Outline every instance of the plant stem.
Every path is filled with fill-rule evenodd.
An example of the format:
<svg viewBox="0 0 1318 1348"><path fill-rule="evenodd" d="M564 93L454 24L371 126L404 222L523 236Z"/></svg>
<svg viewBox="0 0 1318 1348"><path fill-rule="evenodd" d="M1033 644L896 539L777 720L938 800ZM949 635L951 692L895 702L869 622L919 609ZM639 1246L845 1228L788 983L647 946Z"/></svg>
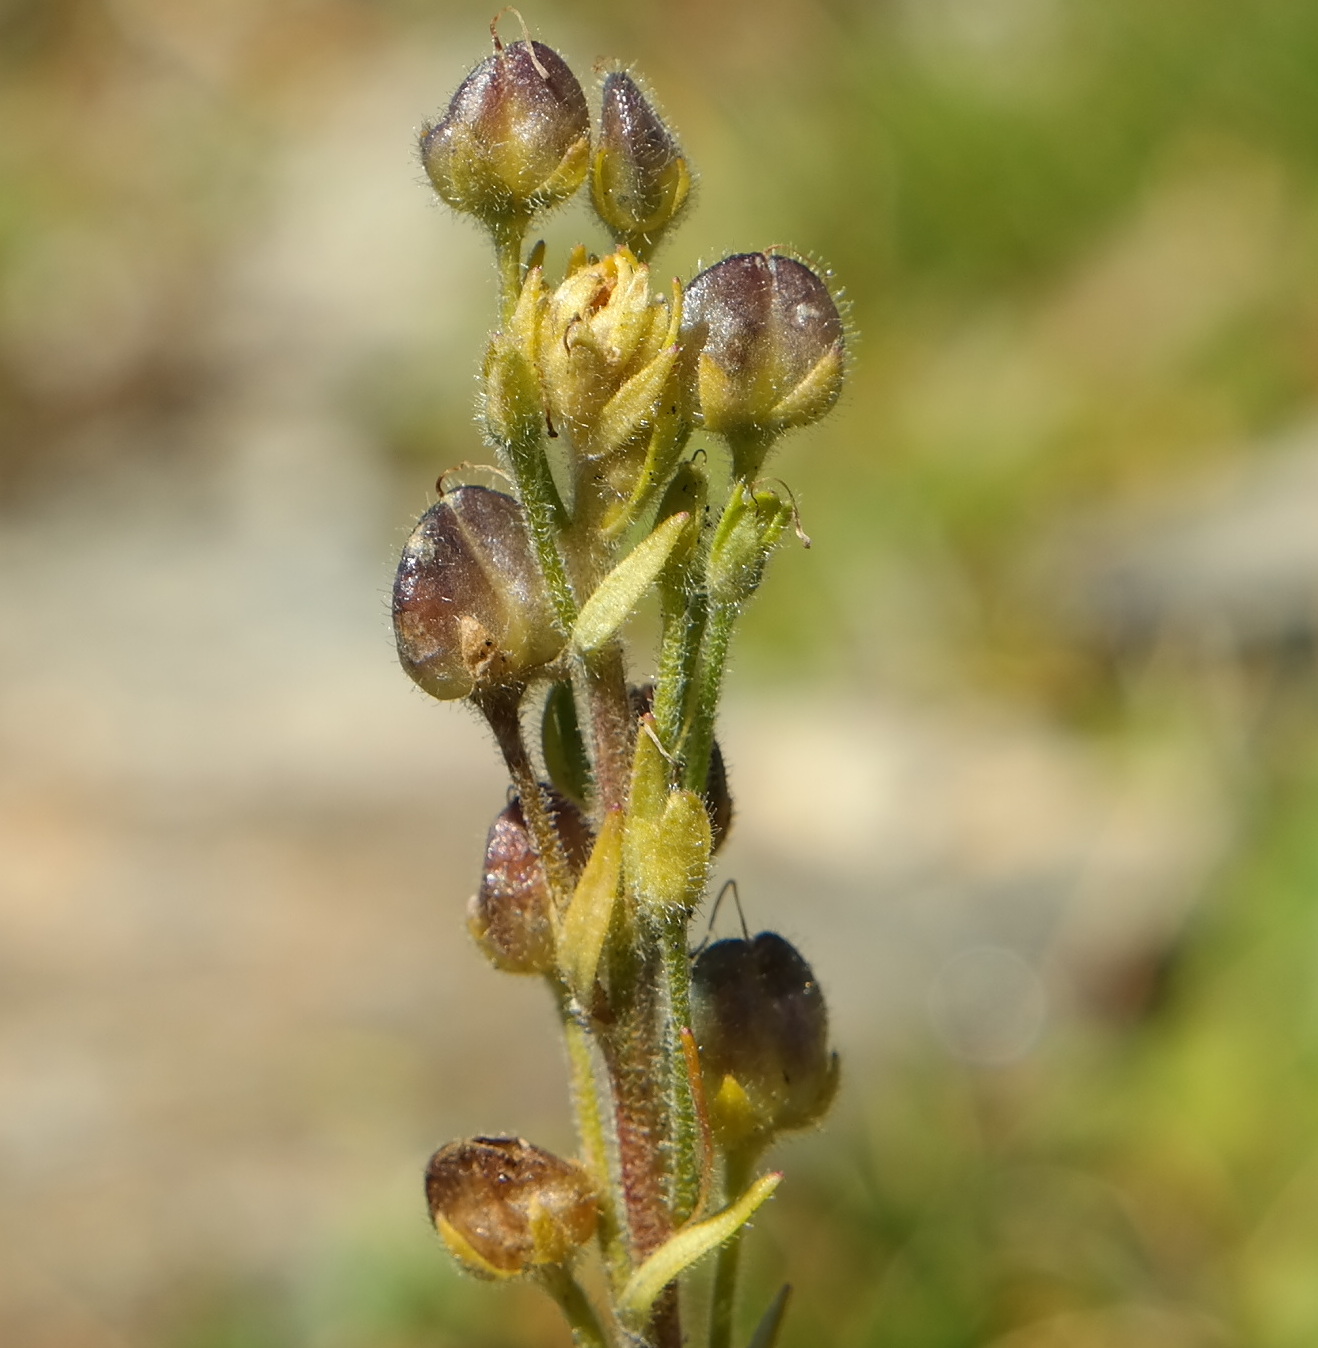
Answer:
<svg viewBox="0 0 1318 1348"><path fill-rule="evenodd" d="M672 1234L673 1224L668 1198L668 1172L666 1154L669 1126L663 1089L656 1089L656 1074L663 1045L660 993L662 974L654 940L628 940L616 953L610 980L616 1003L611 1007L612 1019L600 1035L613 1092L620 1176L627 1213L633 1266L640 1263ZM657 1348L681 1348L681 1334L675 1287L656 1301L651 1323L651 1340Z"/></svg>
<svg viewBox="0 0 1318 1348"><path fill-rule="evenodd" d="M734 479L751 485L756 477L767 453L776 437L776 432L751 431L726 436L732 456Z"/></svg>
<svg viewBox="0 0 1318 1348"><path fill-rule="evenodd" d="M599 1236L606 1265L615 1286L620 1285L627 1275L628 1256L621 1240L621 1228L614 1198L615 1186L611 1169L589 1031L571 1005L567 989L559 979L550 979L562 1028L569 1065L572 1105L583 1161L596 1183L600 1210Z"/></svg>
<svg viewBox="0 0 1318 1348"><path fill-rule="evenodd" d="M556 909L561 909L571 895L573 887L572 873L550 810L529 758L521 732L519 709L524 688L507 686L473 692L472 700L485 716L502 751L520 801L522 811L544 868Z"/></svg>
<svg viewBox="0 0 1318 1348"><path fill-rule="evenodd" d="M613 641L581 658L576 686L586 709L585 724L589 727L590 753L595 785L595 813L601 819L609 810L625 808L629 794L631 765L634 752L634 722L627 688L621 643Z"/></svg>
<svg viewBox="0 0 1318 1348"><path fill-rule="evenodd" d="M491 228L500 282L500 305L501 321L506 323L515 308L523 281L521 258L524 237L530 218L521 215Z"/></svg>
<svg viewBox="0 0 1318 1348"><path fill-rule="evenodd" d="M680 1032L690 1027L690 963L687 945L687 914L680 912L665 919L663 934L668 1011L665 1040L665 1054L668 1067L669 1112L672 1150L673 1222L679 1226L695 1213L701 1193L701 1165L698 1153L699 1126L693 1089Z"/></svg>
<svg viewBox="0 0 1318 1348"><path fill-rule="evenodd" d="M560 1306L572 1329L575 1348L610 1348L609 1341L593 1307L580 1286L568 1270L561 1265L547 1265L539 1272L540 1283Z"/></svg>
<svg viewBox="0 0 1318 1348"><path fill-rule="evenodd" d="M711 1306L708 1348L730 1348L732 1334L741 1245L744 1232L744 1225L727 1240L718 1252ZM725 1201L732 1204L749 1188L752 1171L759 1153L759 1146L730 1149L725 1160Z"/></svg>
<svg viewBox="0 0 1318 1348"><path fill-rule="evenodd" d="M528 524L528 532L560 626L565 634L570 633L577 616L577 604L558 546L558 540L566 514L550 472L541 438L538 433L530 442L514 440L506 449Z"/></svg>
<svg viewBox="0 0 1318 1348"><path fill-rule="evenodd" d="M594 810L597 822L611 809L625 809L628 800L635 728L629 697L622 643L615 639L579 659L573 680L580 724L586 730L595 786ZM585 460L577 465L574 498L574 520L562 539L574 586L583 603L594 591L614 561L615 548L605 540L600 523L608 504L607 490L594 465Z"/></svg>
<svg viewBox="0 0 1318 1348"><path fill-rule="evenodd" d="M621 1004L613 1008L615 1020L600 1037L613 1088L621 1178L626 1200L633 1256L639 1263L671 1234L672 1222L667 1200L664 1148L667 1132L663 1092L656 1089L656 1055L653 1050L657 1036L659 973L652 949L634 953L635 976Z"/></svg>

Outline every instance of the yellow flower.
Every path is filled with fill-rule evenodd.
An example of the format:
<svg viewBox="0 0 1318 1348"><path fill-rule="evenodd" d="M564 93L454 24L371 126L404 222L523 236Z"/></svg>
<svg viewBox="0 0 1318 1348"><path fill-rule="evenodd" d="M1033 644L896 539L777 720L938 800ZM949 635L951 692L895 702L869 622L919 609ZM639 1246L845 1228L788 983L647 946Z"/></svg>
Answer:
<svg viewBox="0 0 1318 1348"><path fill-rule="evenodd" d="M588 458L601 458L637 442L650 428L676 363L680 302L669 303L650 294L648 269L627 249L622 248L595 263L578 253L565 281L548 296L542 313L538 356L548 412L556 429L568 433L577 452Z"/></svg>

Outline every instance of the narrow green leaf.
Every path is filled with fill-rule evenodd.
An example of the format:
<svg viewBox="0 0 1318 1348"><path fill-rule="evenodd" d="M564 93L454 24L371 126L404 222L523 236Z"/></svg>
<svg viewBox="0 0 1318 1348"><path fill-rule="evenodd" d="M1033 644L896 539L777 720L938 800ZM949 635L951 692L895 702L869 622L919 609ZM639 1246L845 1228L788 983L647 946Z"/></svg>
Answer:
<svg viewBox="0 0 1318 1348"><path fill-rule="evenodd" d="M680 1230L644 1261L627 1282L618 1300L618 1313L631 1324L639 1323L646 1315L663 1288L701 1258L714 1250L736 1232L773 1193L781 1180L781 1172L763 1175L735 1202L711 1217Z"/></svg>
<svg viewBox="0 0 1318 1348"><path fill-rule="evenodd" d="M687 513L680 513L667 519L639 544L612 570L582 607L572 634L573 645L581 652L587 653L598 649L617 633L661 572L677 544L690 517Z"/></svg>
<svg viewBox="0 0 1318 1348"><path fill-rule="evenodd" d="M791 1284L784 1284L766 1311L760 1322L748 1348L775 1348L792 1289Z"/></svg>

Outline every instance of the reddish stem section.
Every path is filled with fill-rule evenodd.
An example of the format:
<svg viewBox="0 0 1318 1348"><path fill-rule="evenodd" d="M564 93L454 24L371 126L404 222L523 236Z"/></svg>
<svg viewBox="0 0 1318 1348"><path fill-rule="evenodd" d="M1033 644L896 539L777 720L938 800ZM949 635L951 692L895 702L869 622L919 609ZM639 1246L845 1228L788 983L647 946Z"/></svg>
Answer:
<svg viewBox="0 0 1318 1348"><path fill-rule="evenodd" d="M658 967L653 951L638 958L625 1006L616 1008L618 1019L601 1038L613 1091L620 1172L634 1261L639 1263L668 1239L674 1228L668 1197L667 1152L668 1130L664 1097L657 1080L660 1061L653 1048L659 1028ZM682 1348L677 1287L668 1288L655 1304L649 1336L657 1348Z"/></svg>

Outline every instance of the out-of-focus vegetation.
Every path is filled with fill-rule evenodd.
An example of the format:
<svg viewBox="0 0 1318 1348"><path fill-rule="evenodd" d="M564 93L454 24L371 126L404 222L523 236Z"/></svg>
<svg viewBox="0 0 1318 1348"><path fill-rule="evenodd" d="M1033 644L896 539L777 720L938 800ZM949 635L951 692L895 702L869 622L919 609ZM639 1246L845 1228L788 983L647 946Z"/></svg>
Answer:
<svg viewBox="0 0 1318 1348"><path fill-rule="evenodd" d="M813 553L784 555L744 637L745 676L854 695L1012 704L1079 736L1102 758L1159 746L1209 767L1234 807L1232 850L1182 928L1076 987L1074 1013L1010 1065L969 1067L918 1036L875 1078L846 1080L847 1121L789 1153L789 1181L757 1235L751 1292L763 1303L784 1276L797 1284L785 1344L892 1348L1305 1348L1318 1340L1318 939L1318 569L1300 541L1232 524L1232 484L1253 481L1318 411L1318 13L1311 0L829 0L816 4L582 3L526 8L534 30L584 69L597 54L633 59L654 85L711 187L661 265L689 275L699 255L806 240L844 285L856 331L854 373L838 415L782 452L775 466L799 492ZM204 7L161 0L2 0L0 19L0 474L10 513L115 458L202 452L173 429L227 377L204 326L216 285L262 203L273 150L326 115L363 60L432 45L447 79L483 52L485 9L394 0L232 0ZM296 1284L188 1288L148 1319L155 1342L188 1348L543 1343L556 1332L530 1295L509 1304L373 1229ZM335 411L377 439L381 466L416 489L447 459L479 456L466 399L483 317L471 312L469 364L437 373L432 352L348 372ZM1199 530L1225 578L1162 584L1162 533ZM1296 573L1254 567L1253 551L1299 557ZM435 213L434 248L463 227Z"/></svg>

